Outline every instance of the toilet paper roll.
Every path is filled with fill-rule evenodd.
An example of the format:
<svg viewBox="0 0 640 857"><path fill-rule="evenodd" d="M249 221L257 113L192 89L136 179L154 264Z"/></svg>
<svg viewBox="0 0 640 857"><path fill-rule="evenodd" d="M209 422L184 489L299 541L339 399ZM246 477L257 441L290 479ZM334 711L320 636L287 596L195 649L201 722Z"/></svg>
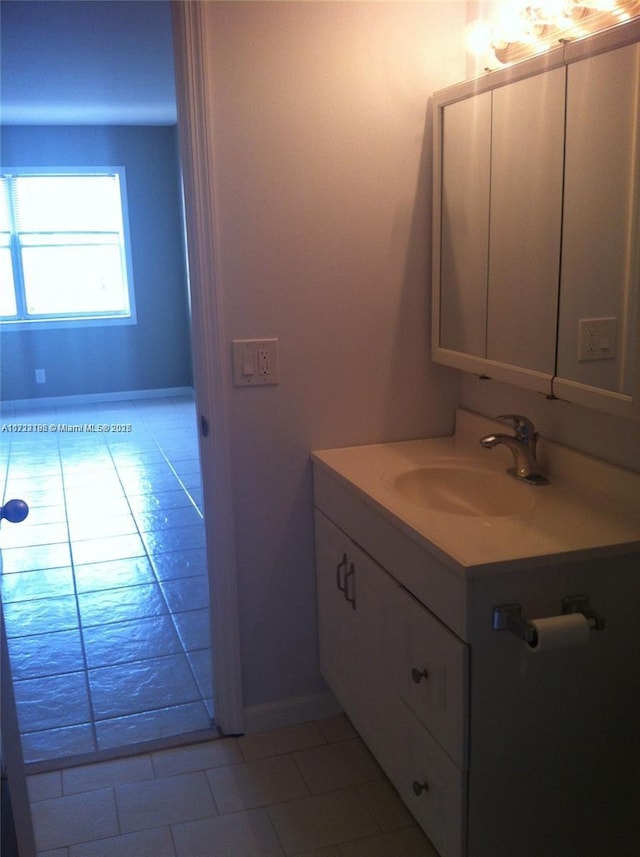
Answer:
<svg viewBox="0 0 640 857"><path fill-rule="evenodd" d="M589 641L590 629L587 618L582 613L574 613L559 616L530 620L530 624L537 630L537 641L530 648L532 652L540 652L575 646L584 645Z"/></svg>

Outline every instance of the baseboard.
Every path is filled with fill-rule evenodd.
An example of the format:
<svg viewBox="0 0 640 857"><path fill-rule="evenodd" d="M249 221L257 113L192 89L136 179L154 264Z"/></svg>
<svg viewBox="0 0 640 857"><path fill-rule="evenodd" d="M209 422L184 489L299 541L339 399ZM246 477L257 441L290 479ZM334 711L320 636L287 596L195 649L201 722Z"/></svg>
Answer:
<svg viewBox="0 0 640 857"><path fill-rule="evenodd" d="M295 725L313 720L335 716L342 713L341 707L331 692L322 693L299 697L289 698L270 703L248 706L244 708L244 725L245 733L250 733L270 730Z"/></svg>
<svg viewBox="0 0 640 857"><path fill-rule="evenodd" d="M194 392L192 387L173 387L165 388L73 395L1 401L0 407L5 413L7 409L42 408L54 406L78 405L147 399L183 396L193 396Z"/></svg>

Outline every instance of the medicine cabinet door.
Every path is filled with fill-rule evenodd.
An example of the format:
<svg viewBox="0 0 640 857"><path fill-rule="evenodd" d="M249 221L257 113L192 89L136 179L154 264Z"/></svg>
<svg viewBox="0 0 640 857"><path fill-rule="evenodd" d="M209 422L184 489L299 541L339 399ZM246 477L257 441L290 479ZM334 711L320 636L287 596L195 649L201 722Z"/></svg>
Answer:
<svg viewBox="0 0 640 857"><path fill-rule="evenodd" d="M489 360L541 373L549 377L554 374L562 206L563 141L565 72L563 67L494 89L493 96L491 160L491 189L487 323L487 356Z"/></svg>
<svg viewBox="0 0 640 857"><path fill-rule="evenodd" d="M436 361L549 394L554 374L561 229L565 69L561 67L443 104L439 114L441 128L436 137L436 204L435 208L433 357Z"/></svg>
<svg viewBox="0 0 640 857"><path fill-rule="evenodd" d="M487 92L449 104L443 109L442 122L440 273L440 282L433 285L439 289L439 330L435 334L442 349L482 358L486 357L486 326L487 296L491 137L491 92Z"/></svg>
<svg viewBox="0 0 640 857"><path fill-rule="evenodd" d="M639 110L640 90L640 45L633 44L570 64L568 71L566 147L562 266L558 339L557 392L572 400L616 410L616 403L622 415L628 411L638 380L637 360L639 267L638 252L640 241L638 218L640 178Z"/></svg>

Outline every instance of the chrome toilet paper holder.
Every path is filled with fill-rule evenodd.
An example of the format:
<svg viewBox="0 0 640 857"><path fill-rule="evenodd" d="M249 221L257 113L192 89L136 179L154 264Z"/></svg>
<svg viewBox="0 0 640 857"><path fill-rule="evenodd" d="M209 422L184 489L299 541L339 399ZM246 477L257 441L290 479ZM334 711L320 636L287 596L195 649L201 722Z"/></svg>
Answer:
<svg viewBox="0 0 640 857"><path fill-rule="evenodd" d="M535 646L537 642L537 632L534 626L529 623L522 616L522 606L517 603L496 606L493 610L492 627L495 631L506 630L511 632L531 646ZM562 598L562 615L579 613L585 616L591 630L603 630L605 626L605 619L592 608L587 595L575 595Z"/></svg>

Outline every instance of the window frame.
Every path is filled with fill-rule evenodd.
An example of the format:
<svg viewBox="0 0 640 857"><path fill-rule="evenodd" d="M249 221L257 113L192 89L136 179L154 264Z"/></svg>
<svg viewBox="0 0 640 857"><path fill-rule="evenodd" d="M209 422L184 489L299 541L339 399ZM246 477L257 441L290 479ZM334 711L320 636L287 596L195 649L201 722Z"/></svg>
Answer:
<svg viewBox="0 0 640 857"><path fill-rule="evenodd" d="M0 316L0 330L36 330L137 324L137 319L130 236L126 169L123 165L109 166L9 167L0 169L0 176L10 178L60 176L117 176L119 184L122 231L122 260L126 281L124 285L128 296L128 313L111 311L63 312L55 315L50 313L26 317L25 299L26 295L23 274L23 266L20 257L21 247L16 219L11 215L10 249L15 303L18 315L14 317ZM62 232L53 234L66 234Z"/></svg>

